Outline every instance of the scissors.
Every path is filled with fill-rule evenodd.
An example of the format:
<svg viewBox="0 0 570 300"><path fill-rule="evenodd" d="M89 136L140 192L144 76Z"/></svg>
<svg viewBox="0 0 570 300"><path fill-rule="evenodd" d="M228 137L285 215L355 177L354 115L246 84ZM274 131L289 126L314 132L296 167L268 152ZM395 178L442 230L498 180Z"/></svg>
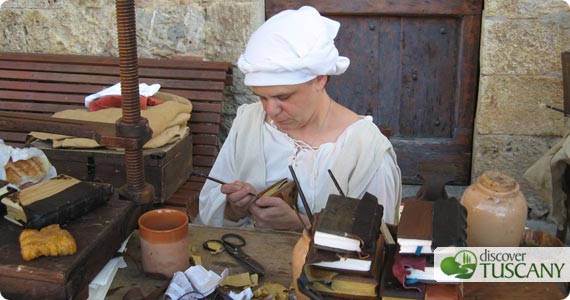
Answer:
<svg viewBox="0 0 570 300"><path fill-rule="evenodd" d="M241 235L232 233L228 233L223 235L222 235L221 239L217 240L214 239L205 241L203 244L203 248L209 251L214 251L215 253L216 249L212 249L207 243L211 242L222 244L226 252L227 252L237 260L246 268L250 271L258 274L262 276L266 272L263 266L252 258L241 249L242 247L246 245L245 239Z"/></svg>

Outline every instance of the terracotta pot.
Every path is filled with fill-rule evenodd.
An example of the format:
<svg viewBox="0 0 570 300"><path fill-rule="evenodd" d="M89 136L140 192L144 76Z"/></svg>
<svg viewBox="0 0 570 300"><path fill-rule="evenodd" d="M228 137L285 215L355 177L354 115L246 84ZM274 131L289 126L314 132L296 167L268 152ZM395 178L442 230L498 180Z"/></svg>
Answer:
<svg viewBox="0 0 570 300"><path fill-rule="evenodd" d="M484 173L471 185L467 189L461 198L461 202L465 207L467 211L467 246L478 247L514 247L519 246L522 234L526 223L527 211L527 204L526 199L520 190L519 185L514 178L503 172L496 170L492 170Z"/></svg>
<svg viewBox="0 0 570 300"><path fill-rule="evenodd" d="M138 219L141 247L142 264L145 273L154 275L159 274L171 278L176 271L183 271L189 268L189 250L188 227L188 216L184 213L180 211L172 209L155 209L144 214Z"/></svg>
<svg viewBox="0 0 570 300"><path fill-rule="evenodd" d="M301 274L309 248L311 238L309 233L305 229L302 236L295 245L292 252L292 280L294 287L297 300L308 300L309 298L299 291L297 283L297 279Z"/></svg>

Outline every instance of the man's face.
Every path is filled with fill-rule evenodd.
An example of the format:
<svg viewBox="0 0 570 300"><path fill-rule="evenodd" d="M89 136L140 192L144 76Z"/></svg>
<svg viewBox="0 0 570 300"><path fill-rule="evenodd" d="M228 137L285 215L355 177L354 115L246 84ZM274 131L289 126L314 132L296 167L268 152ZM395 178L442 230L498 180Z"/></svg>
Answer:
<svg viewBox="0 0 570 300"><path fill-rule="evenodd" d="M306 125L317 113L317 109L318 97L321 97L324 90L324 80L320 76L303 84L293 85L271 86L263 86L251 87L251 89L260 99L267 116L283 131L287 131L299 129Z"/></svg>

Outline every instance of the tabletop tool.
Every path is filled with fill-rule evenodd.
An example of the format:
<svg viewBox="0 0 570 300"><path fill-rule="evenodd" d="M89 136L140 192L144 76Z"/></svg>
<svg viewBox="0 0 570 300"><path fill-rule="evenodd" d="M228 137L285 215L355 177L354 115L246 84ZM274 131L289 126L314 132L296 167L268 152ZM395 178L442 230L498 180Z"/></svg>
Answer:
<svg viewBox="0 0 570 300"><path fill-rule="evenodd" d="M251 272L259 274L260 276L264 275L265 271L264 267L260 263L256 261L243 251L241 248L246 245L246 241L241 235L233 233L226 233L218 240L214 239L212 240L208 240L203 243L203 248L209 251L216 252L217 250L210 247L208 244L212 242L221 244L226 252L227 252L242 264L246 268Z"/></svg>

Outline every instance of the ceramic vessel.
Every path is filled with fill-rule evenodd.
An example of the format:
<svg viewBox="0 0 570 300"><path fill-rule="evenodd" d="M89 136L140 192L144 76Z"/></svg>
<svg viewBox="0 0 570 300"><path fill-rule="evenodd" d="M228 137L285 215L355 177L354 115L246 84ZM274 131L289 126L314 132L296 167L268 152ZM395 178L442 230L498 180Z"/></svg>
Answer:
<svg viewBox="0 0 570 300"><path fill-rule="evenodd" d="M514 247L519 246L522 234L525 226L527 214L527 202L525 197L520 190L519 185L514 178L503 172L496 170L491 170L484 173L471 185L466 190L461 198L461 202L465 207L467 211L467 246L476 247Z"/></svg>
<svg viewBox="0 0 570 300"><path fill-rule="evenodd" d="M180 211L172 209L157 209L144 213L138 220L141 248L141 252L143 269L145 273L155 275L160 274L170 279L176 271L183 271L189 268L189 250L188 227L188 216L184 213Z"/></svg>
<svg viewBox="0 0 570 300"><path fill-rule="evenodd" d="M292 252L292 280L294 287L297 300L308 300L309 298L299 291L297 283L297 279L300 275L308 252L311 238L309 233L305 229L302 236L295 245Z"/></svg>

